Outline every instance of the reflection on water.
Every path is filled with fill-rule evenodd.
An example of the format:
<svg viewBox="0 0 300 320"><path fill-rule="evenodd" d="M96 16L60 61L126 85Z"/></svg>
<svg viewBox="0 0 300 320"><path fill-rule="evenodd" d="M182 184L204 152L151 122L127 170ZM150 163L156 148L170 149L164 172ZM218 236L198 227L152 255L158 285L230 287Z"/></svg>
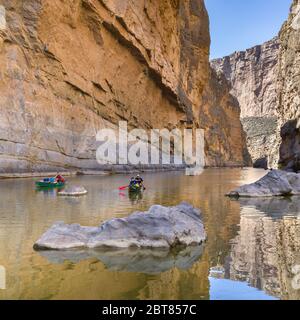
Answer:
<svg viewBox="0 0 300 320"><path fill-rule="evenodd" d="M245 282L228 280L229 279L221 279L213 277L210 277L210 299L213 300L277 300L277 298L271 296L266 294L266 293L255 288L251 287Z"/></svg>
<svg viewBox="0 0 300 320"><path fill-rule="evenodd" d="M148 274L159 274L175 268L186 270L190 269L197 260L201 257L203 250L203 246L190 246L192 247L179 249L175 251L164 250L138 249L125 249L113 250L109 249L89 250L50 251L40 251L39 253L53 263L64 263L64 261L69 261L76 263L89 258L95 258L103 263L107 269L116 271L137 272Z"/></svg>
<svg viewBox="0 0 300 320"><path fill-rule="evenodd" d="M133 205L134 205L140 202L143 198L143 192L128 192L128 196L132 204Z"/></svg>
<svg viewBox="0 0 300 320"><path fill-rule="evenodd" d="M297 282L300 275L300 258L300 198L297 197L282 199L278 198L268 199L246 199L240 200L241 206L241 215L240 230L237 236L233 239L228 262L225 266L225 277L229 279L249 282L251 286L262 290L271 295L285 299L300 299L300 287Z"/></svg>
<svg viewBox="0 0 300 320"><path fill-rule="evenodd" d="M295 242L297 230L295 215L279 211L285 215L274 220L269 213L264 213L253 204L241 204L224 197L224 194L242 184L252 182L264 175L266 171L231 169L211 169L204 172L202 176L188 177L182 172L144 174L147 190L141 195L130 197L127 192L119 192L118 187L126 184L130 177L121 175L94 177L83 176L70 179L70 183L84 186L89 193L83 198L57 198L56 191L36 192L34 188L34 181L30 179L10 180L0 181L0 264L6 269L6 290L0 290L0 299L206 299L213 298L215 291L209 274L212 267L218 265L224 267L228 278L248 282L254 287L261 288L270 294L285 297L295 296L290 286L285 283L285 290L289 295L283 296L278 288L283 288L282 279L290 279L283 277L283 266L286 259L290 271L293 263L297 262L296 251L300 248ZM56 221L86 225L98 225L109 218L126 216L136 210L147 210L153 204L176 205L182 201L187 201L202 210L203 218L208 235L208 239L204 246L170 253L150 250L136 251L102 251L35 252L31 247L44 231ZM257 233L258 227L262 225L260 214L271 221L270 225L282 226L269 229L273 234L275 229L279 229L275 243L270 239L269 230L265 228ZM245 210L249 210L248 215L252 216L253 232L245 226ZM297 201L281 211L297 211ZM293 226L282 222L291 219L295 222ZM256 238L265 246L256 245ZM260 298L261 294L256 290L256 296ZM239 276L248 272L250 276ZM226 298L226 294L220 293L221 297ZM272 255L277 252L276 260Z"/></svg>

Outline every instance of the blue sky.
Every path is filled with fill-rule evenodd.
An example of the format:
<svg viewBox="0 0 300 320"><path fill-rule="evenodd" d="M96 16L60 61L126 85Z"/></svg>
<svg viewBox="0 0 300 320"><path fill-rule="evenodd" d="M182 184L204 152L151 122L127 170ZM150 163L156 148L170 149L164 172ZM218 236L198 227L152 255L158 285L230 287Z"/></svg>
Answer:
<svg viewBox="0 0 300 320"><path fill-rule="evenodd" d="M211 58L223 57L236 51L244 50L258 44L260 44L272 38L277 35L283 23L287 19L292 0L205 0L206 5L210 18L210 28L212 44L211 45Z"/></svg>

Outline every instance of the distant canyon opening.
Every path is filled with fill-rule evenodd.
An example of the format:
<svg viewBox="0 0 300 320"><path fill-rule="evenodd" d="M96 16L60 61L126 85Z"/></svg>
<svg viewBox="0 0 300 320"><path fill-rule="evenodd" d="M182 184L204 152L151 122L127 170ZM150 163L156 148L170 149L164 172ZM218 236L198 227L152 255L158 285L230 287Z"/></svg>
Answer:
<svg viewBox="0 0 300 320"><path fill-rule="evenodd" d="M278 168L296 172L300 171L300 80L299 76L300 62L300 39L299 35L300 25L300 0L293 0L291 4L291 8L289 18L283 25L278 35L269 41L246 50L234 53L228 56L210 61L212 68L219 74L224 75L231 87L230 93L238 100L241 110L241 121L246 135L247 145L254 167L267 169Z"/></svg>

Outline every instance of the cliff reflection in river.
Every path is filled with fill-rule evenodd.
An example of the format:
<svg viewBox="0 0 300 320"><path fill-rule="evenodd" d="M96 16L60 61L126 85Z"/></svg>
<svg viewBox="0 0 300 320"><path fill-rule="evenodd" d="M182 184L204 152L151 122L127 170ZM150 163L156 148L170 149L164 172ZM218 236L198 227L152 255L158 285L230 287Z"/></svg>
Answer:
<svg viewBox="0 0 300 320"><path fill-rule="evenodd" d="M239 201L241 205L241 218L239 234L232 240L230 254L225 265L225 278L241 281L246 281L252 286L262 290L271 295L279 297L282 299L300 299L300 287L297 283L297 268L300 264L300 197L291 197L293 198L245 199Z"/></svg>

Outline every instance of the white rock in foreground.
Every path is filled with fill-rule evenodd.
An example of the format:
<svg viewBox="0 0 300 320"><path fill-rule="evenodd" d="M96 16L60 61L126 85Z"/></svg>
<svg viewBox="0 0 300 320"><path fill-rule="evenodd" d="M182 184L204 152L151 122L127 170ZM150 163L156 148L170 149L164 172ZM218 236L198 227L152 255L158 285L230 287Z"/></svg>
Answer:
<svg viewBox="0 0 300 320"><path fill-rule="evenodd" d="M186 203L173 207L165 207L158 205L154 205L146 212L137 212L125 218L118 218L107 221L98 227L84 227L77 224L68 225L61 222L55 224L35 243L34 248L40 250L45 250L50 249L59 250L75 248L95 248L102 247L125 248L131 247L150 248L169 248L178 245L184 245L184 246L201 244L206 238L206 234L201 219L199 210Z"/></svg>
<svg viewBox="0 0 300 320"><path fill-rule="evenodd" d="M227 195L231 197L260 197L283 196L300 195L300 174L276 170L271 171L265 176L256 182L251 184L242 186L231 192Z"/></svg>

